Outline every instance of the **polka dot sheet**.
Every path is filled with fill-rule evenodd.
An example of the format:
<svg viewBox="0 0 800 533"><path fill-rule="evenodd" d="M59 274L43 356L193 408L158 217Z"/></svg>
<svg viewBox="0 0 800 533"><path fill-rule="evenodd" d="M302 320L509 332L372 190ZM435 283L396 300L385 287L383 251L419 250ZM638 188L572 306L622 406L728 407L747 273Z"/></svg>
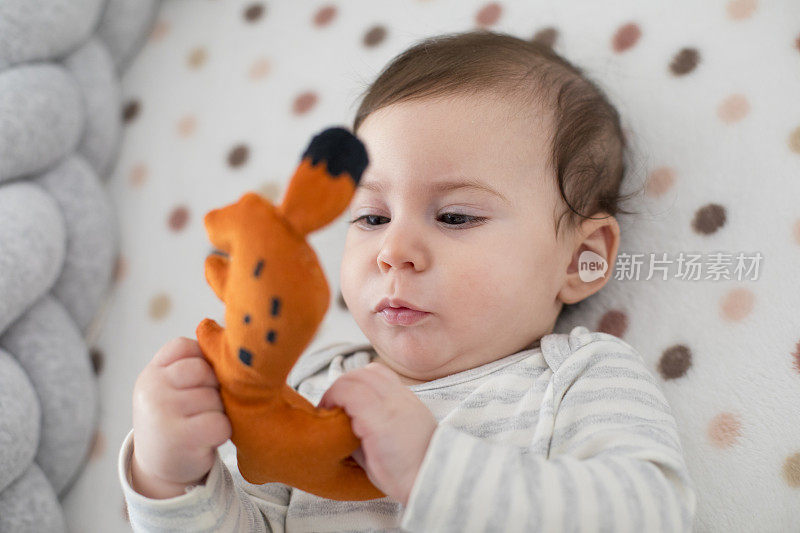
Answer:
<svg viewBox="0 0 800 533"><path fill-rule="evenodd" d="M195 325L206 316L221 320L223 308L204 279L203 260L211 250L201 221L206 211L237 200L245 191L255 190L278 202L310 136L331 124L351 125L359 94L393 56L425 36L482 27L545 43L580 67L603 87L620 112L631 153L626 186L644 191L630 206L640 214L619 217L623 237L608 285L596 295L564 312L555 330L563 332L578 324L620 336L641 352L672 407L698 498L696 531L791 531L800 524L800 274L800 4L794 1L735 0L654 2L414 0L405 1L267 2L224 0L165 0L145 46L123 78L125 138L110 187L121 220L122 244L103 330L92 353L103 400L100 428L89 464L64 503L70 525L75 531L129 531L115 468L119 445L131 426L131 393L138 373L163 343L176 336L194 337ZM343 218L311 236L333 291L330 310L309 350L336 340L366 340L348 314L337 285L346 224Z"/></svg>

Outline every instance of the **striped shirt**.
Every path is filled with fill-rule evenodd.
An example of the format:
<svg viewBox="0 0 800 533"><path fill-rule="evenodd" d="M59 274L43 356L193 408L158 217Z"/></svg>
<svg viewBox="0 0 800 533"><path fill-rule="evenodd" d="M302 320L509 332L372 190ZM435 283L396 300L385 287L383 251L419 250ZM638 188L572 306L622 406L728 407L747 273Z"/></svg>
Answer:
<svg viewBox="0 0 800 533"><path fill-rule="evenodd" d="M211 531L215 532L312 531L422 531L630 532L691 531L696 506L695 491L684 460L676 424L667 401L637 351L616 336L577 326L567 334L553 333L541 337L539 345L469 370L409 386L439 421L405 506L388 498L357 502L327 500L280 483L250 484L241 477L236 466L235 449L230 441L217 450L215 462L204 485L188 488L186 494L163 500L149 499L133 491L129 485L132 430L120 448L118 470L134 531ZM338 376L369 363L376 355L369 344L342 343L302 355L288 379L289 384L315 405Z"/></svg>

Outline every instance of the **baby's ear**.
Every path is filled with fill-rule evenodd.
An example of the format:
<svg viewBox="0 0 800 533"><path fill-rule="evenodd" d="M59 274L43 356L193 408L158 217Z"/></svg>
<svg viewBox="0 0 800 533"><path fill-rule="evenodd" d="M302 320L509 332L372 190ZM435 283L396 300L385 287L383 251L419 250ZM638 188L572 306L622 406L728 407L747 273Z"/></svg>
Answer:
<svg viewBox="0 0 800 533"><path fill-rule="evenodd" d="M579 228L575 231L573 240L569 245L573 251L567 268L565 281L558 295L558 299L565 304L574 304L599 291L608 281L612 275L620 238L620 231L618 223L614 217L604 212L600 212L587 219L584 219Z"/></svg>

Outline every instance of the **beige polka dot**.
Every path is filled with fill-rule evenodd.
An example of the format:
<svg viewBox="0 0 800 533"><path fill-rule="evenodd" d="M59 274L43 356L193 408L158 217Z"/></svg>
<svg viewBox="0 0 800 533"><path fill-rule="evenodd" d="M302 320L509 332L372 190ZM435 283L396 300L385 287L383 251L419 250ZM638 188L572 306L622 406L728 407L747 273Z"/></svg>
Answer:
<svg viewBox="0 0 800 533"><path fill-rule="evenodd" d="M485 27L495 25L501 16L502 8L500 4L496 2L490 2L479 10L475 17L476 24L480 27Z"/></svg>
<svg viewBox="0 0 800 533"><path fill-rule="evenodd" d="M641 36L641 31L638 25L634 23L628 23L619 28L612 39L612 48L615 52L620 53L633 47L637 43Z"/></svg>
<svg viewBox="0 0 800 533"><path fill-rule="evenodd" d="M698 51L693 48L683 48L674 56L669 66L670 71L674 74L680 76L685 75L693 71L697 66L700 61L700 56Z"/></svg>
<svg viewBox="0 0 800 533"><path fill-rule="evenodd" d="M190 68L196 69L201 67L206 62L207 58L207 53L205 49L200 47L191 50L187 59L188 64Z"/></svg>
<svg viewBox="0 0 800 533"><path fill-rule="evenodd" d="M387 32L386 27L379 25L374 26L367 31L363 38L363 44L368 47L374 47L383 42L385 39Z"/></svg>
<svg viewBox="0 0 800 533"><path fill-rule="evenodd" d="M554 27L546 27L537 31L533 36L531 40L535 42L551 48L554 46L556 41L558 37L558 30Z"/></svg>
<svg viewBox="0 0 800 533"><path fill-rule="evenodd" d="M723 296L720 305L720 313L723 318L729 321L738 322L749 316L754 306L755 296L749 289L743 288L738 288L730 291Z"/></svg>
<svg viewBox="0 0 800 533"><path fill-rule="evenodd" d="M271 68L271 62L266 58L262 57L256 59L251 65L249 70L248 75L251 80L256 80L264 78L269 72Z"/></svg>
<svg viewBox="0 0 800 533"><path fill-rule="evenodd" d="M661 355L657 369L662 378L666 380L676 379L684 376L692 364L692 353L689 347L683 344L676 344L666 349Z"/></svg>
<svg viewBox="0 0 800 533"><path fill-rule="evenodd" d="M181 205L174 208L171 212L168 219L168 227L173 231L181 231L185 226L189 217L189 209L185 206Z"/></svg>
<svg viewBox="0 0 800 533"><path fill-rule="evenodd" d="M249 157L249 148L244 144L238 144L232 148L229 152L228 157L228 162L229 166L234 167L240 167L246 163Z"/></svg>
<svg viewBox="0 0 800 533"><path fill-rule="evenodd" d="M794 230L794 237L797 244L800 244L800 219L799 219L795 221Z"/></svg>
<svg viewBox="0 0 800 533"><path fill-rule="evenodd" d="M292 109L293 114L300 115L307 113L313 108L317 101L317 95L312 91L302 93L295 98Z"/></svg>
<svg viewBox="0 0 800 533"><path fill-rule="evenodd" d="M800 487L800 452L791 455L784 461L783 468L783 476L789 486L796 488Z"/></svg>
<svg viewBox="0 0 800 533"><path fill-rule="evenodd" d="M335 16L337 11L335 5L326 5L321 8L316 12L314 16L313 21L314 26L319 27L324 27L330 24Z"/></svg>
<svg viewBox="0 0 800 533"><path fill-rule="evenodd" d="M749 104L747 99L744 95L738 94L733 94L724 99L717 108L717 115L724 123L732 123L740 120L746 116L749 111Z"/></svg>
<svg viewBox="0 0 800 533"><path fill-rule="evenodd" d="M192 115L188 115L181 118L178 123L177 128L178 135L181 137L186 138L190 136L194 133L196 128L197 122L196 118Z"/></svg>
<svg viewBox="0 0 800 533"><path fill-rule="evenodd" d="M125 257L120 254L117 258L114 268L113 273L113 279L117 282L121 281L126 276L128 268L127 261Z"/></svg>
<svg viewBox="0 0 800 533"><path fill-rule="evenodd" d="M164 20L158 20L154 25L149 36L149 42L158 42L164 39L168 32L169 32L170 26L168 22Z"/></svg>
<svg viewBox="0 0 800 533"><path fill-rule="evenodd" d="M790 133L788 140L788 144L791 150L796 153L800 154L800 125Z"/></svg>
<svg viewBox="0 0 800 533"><path fill-rule="evenodd" d="M795 347L795 351L792 353L794 370L800 375L800 341L798 341Z"/></svg>
<svg viewBox="0 0 800 533"><path fill-rule="evenodd" d="M727 13L730 18L736 20L741 20L750 17L757 7L757 0L730 0L727 5Z"/></svg>
<svg viewBox="0 0 800 533"><path fill-rule="evenodd" d="M627 330L628 324L628 317L624 312L617 310L608 310L601 318L597 330L603 332L622 338Z"/></svg>
<svg viewBox="0 0 800 533"><path fill-rule="evenodd" d="M132 186L137 187L141 186L145 181L147 177L148 173L147 166L143 163L136 163L131 169L129 176L129 182Z"/></svg>
<svg viewBox="0 0 800 533"><path fill-rule="evenodd" d="M645 191L648 196L655 197L661 196L670 189L671 189L675 181L675 171L669 167L660 167L653 170L648 176L646 184Z"/></svg>
<svg viewBox="0 0 800 533"><path fill-rule="evenodd" d="M96 460L101 458L106 448L106 444L104 435L100 429L95 432L92 444L90 449L89 460Z"/></svg>
<svg viewBox="0 0 800 533"><path fill-rule="evenodd" d="M727 448L734 445L741 435L741 424L737 416L731 413L723 412L714 417L709 423L707 431L709 442L714 446L718 448Z"/></svg>
<svg viewBox="0 0 800 533"><path fill-rule="evenodd" d="M270 181L263 184L259 189L259 193L263 196L268 199L274 204L278 203L278 199L280 198L281 191L281 187L275 181Z"/></svg>
<svg viewBox="0 0 800 533"><path fill-rule="evenodd" d="M160 293L150 299L149 311L149 315L152 319L157 320L164 318L168 313L171 307L171 301L169 296L164 293Z"/></svg>

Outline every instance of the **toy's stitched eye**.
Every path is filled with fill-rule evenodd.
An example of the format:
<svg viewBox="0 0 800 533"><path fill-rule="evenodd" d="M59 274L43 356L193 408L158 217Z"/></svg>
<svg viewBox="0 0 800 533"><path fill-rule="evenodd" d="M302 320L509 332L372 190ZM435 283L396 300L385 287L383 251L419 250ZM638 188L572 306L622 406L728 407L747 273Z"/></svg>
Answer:
<svg viewBox="0 0 800 533"><path fill-rule="evenodd" d="M245 314L244 317L244 323L249 325L251 318L249 314Z"/></svg>
<svg viewBox="0 0 800 533"><path fill-rule="evenodd" d="M276 316L279 314L281 301L278 297L273 297L272 302L272 308L271 312L272 316Z"/></svg>
<svg viewBox="0 0 800 533"><path fill-rule="evenodd" d="M266 340L270 343L274 343L275 342L276 332L273 330L269 330L266 336Z"/></svg>

